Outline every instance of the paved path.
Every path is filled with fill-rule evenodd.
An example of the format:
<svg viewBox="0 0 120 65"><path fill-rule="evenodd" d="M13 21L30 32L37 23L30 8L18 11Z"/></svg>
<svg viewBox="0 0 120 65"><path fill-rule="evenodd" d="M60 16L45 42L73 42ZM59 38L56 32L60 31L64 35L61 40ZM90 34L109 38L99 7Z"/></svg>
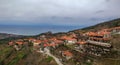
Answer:
<svg viewBox="0 0 120 65"><path fill-rule="evenodd" d="M57 57L56 57L50 53L49 49L45 48L45 50L46 54L54 58L54 59L58 65L63 65Z"/></svg>

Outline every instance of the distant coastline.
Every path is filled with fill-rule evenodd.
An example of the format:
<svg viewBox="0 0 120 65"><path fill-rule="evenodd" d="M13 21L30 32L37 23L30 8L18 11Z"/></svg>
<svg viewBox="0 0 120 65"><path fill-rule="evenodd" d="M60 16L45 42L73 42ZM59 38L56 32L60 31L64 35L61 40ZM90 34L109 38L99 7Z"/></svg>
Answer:
<svg viewBox="0 0 120 65"><path fill-rule="evenodd" d="M35 25L37 26L33 25L35 26L30 25L24 26L26 25L0 25L0 33L7 33L11 34L24 35L35 35L46 32L50 31L54 33L61 32L66 32L71 30L78 29L85 27L86 26L66 26L58 25L60 26L54 25Z"/></svg>

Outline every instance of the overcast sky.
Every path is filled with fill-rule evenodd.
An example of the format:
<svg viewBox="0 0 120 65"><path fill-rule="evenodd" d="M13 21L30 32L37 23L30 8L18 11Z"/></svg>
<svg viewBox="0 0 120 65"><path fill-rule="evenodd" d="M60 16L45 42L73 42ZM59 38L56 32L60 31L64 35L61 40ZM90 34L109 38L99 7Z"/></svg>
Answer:
<svg viewBox="0 0 120 65"><path fill-rule="evenodd" d="M110 19L120 18L120 0L0 0L0 24L4 24L19 25L40 25L44 24L55 25L85 25L83 26L91 25L105 21L112 20Z"/></svg>

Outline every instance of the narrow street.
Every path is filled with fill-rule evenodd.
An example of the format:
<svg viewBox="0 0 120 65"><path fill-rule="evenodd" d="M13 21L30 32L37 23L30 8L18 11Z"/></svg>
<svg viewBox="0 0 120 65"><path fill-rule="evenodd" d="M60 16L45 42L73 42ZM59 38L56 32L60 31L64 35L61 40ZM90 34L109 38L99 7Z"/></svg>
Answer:
<svg viewBox="0 0 120 65"><path fill-rule="evenodd" d="M63 65L61 61L56 57L50 53L49 49L45 48L45 54L46 54L54 58L54 59L58 65Z"/></svg>

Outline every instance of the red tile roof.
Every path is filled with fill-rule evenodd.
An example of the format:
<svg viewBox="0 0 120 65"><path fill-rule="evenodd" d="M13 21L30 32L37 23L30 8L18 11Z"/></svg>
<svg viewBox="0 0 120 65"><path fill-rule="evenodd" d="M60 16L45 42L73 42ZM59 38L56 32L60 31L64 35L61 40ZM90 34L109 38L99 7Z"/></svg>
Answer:
<svg viewBox="0 0 120 65"><path fill-rule="evenodd" d="M84 34L86 34L86 35L90 36L94 36L98 35L94 32L88 32Z"/></svg>
<svg viewBox="0 0 120 65"><path fill-rule="evenodd" d="M104 30L100 30L102 31L94 32L89 32L85 33L86 35L91 36L104 36L105 34L109 34L111 33Z"/></svg>
<svg viewBox="0 0 120 65"><path fill-rule="evenodd" d="M70 37L64 36L60 38L63 40L68 40L73 41L77 39L75 39Z"/></svg>
<svg viewBox="0 0 120 65"><path fill-rule="evenodd" d="M18 41L15 43L20 45L24 43L21 41Z"/></svg>
<svg viewBox="0 0 120 65"><path fill-rule="evenodd" d="M33 38L29 38L29 41L35 41L37 40Z"/></svg>
<svg viewBox="0 0 120 65"><path fill-rule="evenodd" d="M49 45L45 43L44 46L45 47L49 46Z"/></svg>
<svg viewBox="0 0 120 65"><path fill-rule="evenodd" d="M64 41L58 40L53 41L57 44L64 43L62 42Z"/></svg>
<svg viewBox="0 0 120 65"><path fill-rule="evenodd" d="M86 42L84 41L81 41L77 42L77 44L86 44Z"/></svg>
<svg viewBox="0 0 120 65"><path fill-rule="evenodd" d="M58 44L53 43L55 44L51 43L53 44L46 44L45 42L44 47L56 46Z"/></svg>
<svg viewBox="0 0 120 65"><path fill-rule="evenodd" d="M67 50L68 51L63 51L63 54L66 56L73 56L73 54Z"/></svg>
<svg viewBox="0 0 120 65"><path fill-rule="evenodd" d="M37 41L33 41L36 43L41 43L41 40L35 40Z"/></svg>

